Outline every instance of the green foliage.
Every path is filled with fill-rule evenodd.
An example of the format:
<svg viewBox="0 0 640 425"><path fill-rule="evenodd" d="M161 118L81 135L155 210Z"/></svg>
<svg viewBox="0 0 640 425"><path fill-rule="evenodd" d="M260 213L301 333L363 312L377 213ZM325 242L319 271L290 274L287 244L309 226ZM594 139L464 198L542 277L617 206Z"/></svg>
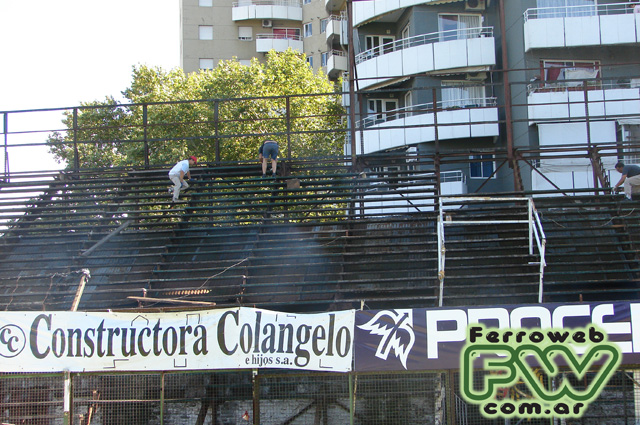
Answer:
<svg viewBox="0 0 640 425"><path fill-rule="evenodd" d="M223 61L214 70L185 74L180 68L165 72L160 68L134 67L132 85L121 93L131 104L118 105L113 98L82 104L78 113L75 133L81 168L144 164L144 139L148 142L150 164L169 164L195 153L201 161L216 161L216 142L220 147L220 161L246 160L256 158L259 145L268 136L281 144L281 156L285 156L290 148L292 157L340 155L343 144L341 118L344 112L333 84L322 74L314 74L302 55L290 50L283 53L269 52L266 63L253 59L250 65L241 65L237 60ZM65 113L63 122L68 129L66 133L53 133L48 140L50 149L57 159L72 168L74 159L74 125L73 112Z"/></svg>

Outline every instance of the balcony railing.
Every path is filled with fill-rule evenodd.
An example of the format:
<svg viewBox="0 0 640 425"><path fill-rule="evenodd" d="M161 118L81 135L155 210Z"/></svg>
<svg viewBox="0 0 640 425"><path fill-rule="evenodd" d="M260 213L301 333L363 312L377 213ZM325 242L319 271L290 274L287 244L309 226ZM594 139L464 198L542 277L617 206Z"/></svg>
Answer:
<svg viewBox="0 0 640 425"><path fill-rule="evenodd" d="M232 3L232 7L257 6L274 6L297 7L302 7L302 4L300 0L240 0Z"/></svg>
<svg viewBox="0 0 640 425"><path fill-rule="evenodd" d="M529 9L524 13L525 50L544 48L556 48L607 45L615 45L632 44L640 42L640 13L633 14L633 6L638 3L616 3L599 5L556 7Z"/></svg>
<svg viewBox="0 0 640 425"><path fill-rule="evenodd" d="M356 64L378 57L385 54L413 47L434 43L446 41L470 39L484 37L493 37L493 27L478 27L476 28L470 28L455 30L450 30L424 34L394 41L365 51L356 55L355 60Z"/></svg>
<svg viewBox="0 0 640 425"><path fill-rule="evenodd" d="M412 116L416 116L435 112L433 103L429 102L395 109L366 117L358 122L358 128L367 128L382 123ZM481 97L475 98L454 99L437 102L436 105L438 111L447 110L467 109L485 107L495 107L497 104L497 99L494 97Z"/></svg>
<svg viewBox="0 0 640 425"><path fill-rule="evenodd" d="M302 21L302 5L300 0L241 0L233 3L232 12L232 21L238 21L260 19L270 19L289 20Z"/></svg>
<svg viewBox="0 0 640 425"><path fill-rule="evenodd" d="M607 4L554 7L535 8L529 9L524 12L524 22L533 19L559 18L572 17L581 17L625 14L629 14L633 13L633 6L639 3L618 3L614 4Z"/></svg>

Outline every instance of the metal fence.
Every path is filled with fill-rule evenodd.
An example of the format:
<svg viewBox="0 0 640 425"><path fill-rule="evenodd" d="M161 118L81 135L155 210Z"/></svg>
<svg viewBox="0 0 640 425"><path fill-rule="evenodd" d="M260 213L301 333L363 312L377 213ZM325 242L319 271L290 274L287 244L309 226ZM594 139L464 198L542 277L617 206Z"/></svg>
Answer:
<svg viewBox="0 0 640 425"><path fill-rule="evenodd" d="M42 425L69 424L78 425L197 424L326 425L330 424L379 425L423 424L478 425L510 424L617 425L636 424L640 416L640 370L619 370L599 396L578 419L534 418L488 419L482 415L478 406L467 403L460 397L457 371L437 371L390 373L296 373L244 370L240 371L159 372L127 374L104 373L56 374L0 374L0 423ZM531 396L524 384L518 383L512 387L498 389L497 398L503 400L523 400ZM548 377L540 375L541 381L551 388L567 376ZM576 389L589 384L588 376L579 380L571 378Z"/></svg>

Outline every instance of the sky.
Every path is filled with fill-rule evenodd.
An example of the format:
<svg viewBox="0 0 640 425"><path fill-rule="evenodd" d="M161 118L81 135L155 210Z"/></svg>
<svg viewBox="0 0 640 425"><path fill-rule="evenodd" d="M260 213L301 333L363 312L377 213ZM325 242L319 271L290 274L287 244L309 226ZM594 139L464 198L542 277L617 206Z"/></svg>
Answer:
<svg viewBox="0 0 640 425"><path fill-rule="evenodd" d="M131 84L132 66L140 64L162 67L165 71L180 66L180 19L179 0L0 0L0 112L77 106L82 102L101 100L110 95L122 101L121 92ZM10 147L15 144L36 143L45 141L49 130L61 128L62 111L15 113L8 114L7 124L9 132L38 131L34 133L8 135L9 172L61 169L45 147ZM1 154L4 158L4 140L0 138ZM3 160L0 172L6 172ZM0 115L0 132L4 123Z"/></svg>

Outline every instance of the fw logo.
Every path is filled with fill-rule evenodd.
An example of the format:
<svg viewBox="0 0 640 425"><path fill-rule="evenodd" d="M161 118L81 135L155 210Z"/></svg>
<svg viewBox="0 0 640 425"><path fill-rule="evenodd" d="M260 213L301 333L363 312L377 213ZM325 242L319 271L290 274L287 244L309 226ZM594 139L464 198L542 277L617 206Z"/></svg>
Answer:
<svg viewBox="0 0 640 425"><path fill-rule="evenodd" d="M621 362L622 357L619 347L614 343L609 343L605 334L594 326L578 329L524 329L490 330L478 325L468 326L467 342L460 357L460 382L461 394L467 402L480 405L481 414L489 418L501 417L542 418L570 418L581 417L591 402L597 398ZM500 388L511 387L519 383L524 384L531 396L518 400L497 400L496 395ZM556 385L544 384L533 370L537 367L551 380L560 376L560 383ZM479 370L484 370L482 388L476 390L473 379L474 373ZM575 389L566 377L571 374L581 382L586 382L584 389ZM587 380L587 372L596 373L593 377ZM569 367L562 370L558 362ZM475 369L474 365L480 365L480 369Z"/></svg>

